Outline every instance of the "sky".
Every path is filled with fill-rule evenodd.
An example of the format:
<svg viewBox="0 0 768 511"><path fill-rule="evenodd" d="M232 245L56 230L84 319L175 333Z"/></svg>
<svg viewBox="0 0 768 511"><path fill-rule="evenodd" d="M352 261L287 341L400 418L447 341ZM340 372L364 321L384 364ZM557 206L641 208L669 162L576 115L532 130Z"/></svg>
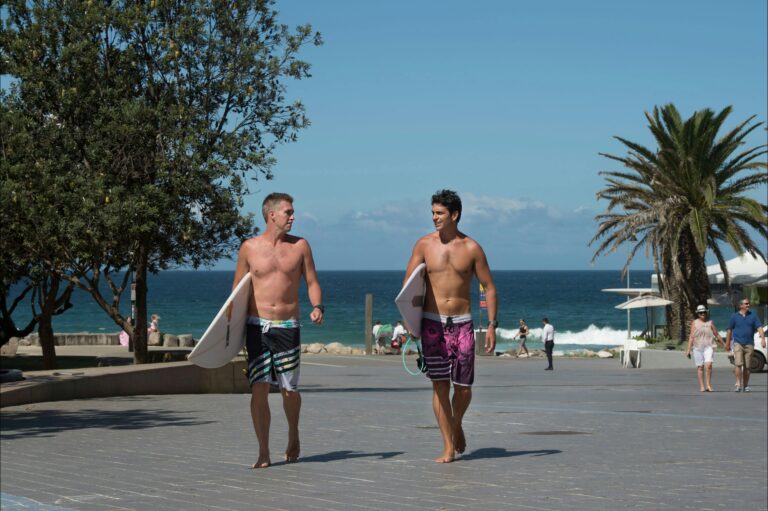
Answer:
<svg viewBox="0 0 768 511"><path fill-rule="evenodd" d="M391 1L383 2L291 0L276 3L282 21L290 26L309 23L323 35L324 45L304 49L301 56L312 64L312 79L288 82L289 96L304 102L312 125L300 133L298 142L279 147L273 180L252 183L245 210L257 212L265 195L278 190L295 196L296 219L292 232L309 240L319 270L404 269L416 239L432 230L430 197L441 188L455 189L461 197L464 209L459 228L482 245L493 270L621 269L627 254L622 249L590 263L595 249L587 245L598 227L594 219L608 205L595 199L605 182L598 172L622 168L597 153L626 154L615 135L653 147L644 113L671 102L687 117L698 109L734 107L725 127L731 127L753 115L762 123L767 117L768 38L766 0L715 1L695 0L628 2L604 1ZM631 267L648 270L653 264L641 253ZM748 140L751 146L767 142L762 128ZM233 261L221 261L215 268L233 269ZM765 201L765 187L752 195Z"/></svg>
<svg viewBox="0 0 768 511"><path fill-rule="evenodd" d="M637 2L598 0L491 1L415 0L277 0L280 21L292 27L308 22L323 35L324 45L304 47L300 57L312 64L311 79L287 82L289 98L303 101L312 126L300 132L298 141L278 147L273 180L252 182L244 210L258 213L268 192L289 192L295 199L296 219L292 232L309 240L318 270L404 269L415 241L432 230L430 197L443 187L459 192L464 209L459 228L482 245L493 270L621 269L627 249L591 261L595 248L588 245L598 226L594 218L608 205L595 196L606 184L599 171L623 169L598 153L627 154L614 135L654 147L644 114L671 101L686 118L699 109L733 107L726 129L754 115L759 123L768 120L768 1L652 0ZM747 140L750 146L766 143L766 131L759 129ZM651 261L639 253L631 268L651 269ZM234 260L217 262L215 269L234 269ZM766 187L751 194L765 202Z"/></svg>

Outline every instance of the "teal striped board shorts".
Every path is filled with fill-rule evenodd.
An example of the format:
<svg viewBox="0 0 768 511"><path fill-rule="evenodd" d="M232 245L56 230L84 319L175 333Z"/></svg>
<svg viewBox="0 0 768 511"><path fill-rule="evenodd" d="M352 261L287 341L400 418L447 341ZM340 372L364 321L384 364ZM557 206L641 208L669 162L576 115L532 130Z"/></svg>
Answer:
<svg viewBox="0 0 768 511"><path fill-rule="evenodd" d="M301 346L299 325L297 320L266 320L251 316L247 320L246 343L248 363L247 377L251 386L260 383L277 383L281 389L289 391L297 391L299 379Z"/></svg>

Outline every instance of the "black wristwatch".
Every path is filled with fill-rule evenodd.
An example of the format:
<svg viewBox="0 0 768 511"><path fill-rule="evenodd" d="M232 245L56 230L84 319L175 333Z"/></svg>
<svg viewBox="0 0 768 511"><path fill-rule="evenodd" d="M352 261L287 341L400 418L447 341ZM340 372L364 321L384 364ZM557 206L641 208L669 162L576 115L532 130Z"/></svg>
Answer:
<svg viewBox="0 0 768 511"><path fill-rule="evenodd" d="M319 309L321 313L325 314L324 313L325 309L323 305L321 304L316 304L318 305L314 305L313 308Z"/></svg>
<svg viewBox="0 0 768 511"><path fill-rule="evenodd" d="M492 327L497 328L499 324L497 320L489 320L488 325L488 327Z"/></svg>

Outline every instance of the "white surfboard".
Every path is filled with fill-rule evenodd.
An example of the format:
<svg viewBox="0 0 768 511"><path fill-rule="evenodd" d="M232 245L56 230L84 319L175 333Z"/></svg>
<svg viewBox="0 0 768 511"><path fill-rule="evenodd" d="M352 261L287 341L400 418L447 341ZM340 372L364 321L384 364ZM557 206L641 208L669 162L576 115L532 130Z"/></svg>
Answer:
<svg viewBox="0 0 768 511"><path fill-rule="evenodd" d="M426 264L422 263L416 267L405 283L402 289L395 299L395 303L402 317L405 327L410 331L413 336L417 338L421 337L421 324L424 301L426 289Z"/></svg>
<svg viewBox="0 0 768 511"><path fill-rule="evenodd" d="M249 301L252 287L250 273L246 273L228 298L188 357L189 361L201 367L208 368L218 368L230 362L243 348L245 341ZM231 314L227 312L231 306Z"/></svg>

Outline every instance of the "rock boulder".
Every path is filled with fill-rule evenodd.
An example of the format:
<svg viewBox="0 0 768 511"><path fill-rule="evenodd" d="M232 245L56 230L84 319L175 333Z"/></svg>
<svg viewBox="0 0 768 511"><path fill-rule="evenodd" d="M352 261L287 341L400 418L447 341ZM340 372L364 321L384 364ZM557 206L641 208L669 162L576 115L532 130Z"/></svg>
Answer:
<svg viewBox="0 0 768 511"><path fill-rule="evenodd" d="M306 347L306 353L317 354L325 352L325 345L321 343L312 343Z"/></svg>

